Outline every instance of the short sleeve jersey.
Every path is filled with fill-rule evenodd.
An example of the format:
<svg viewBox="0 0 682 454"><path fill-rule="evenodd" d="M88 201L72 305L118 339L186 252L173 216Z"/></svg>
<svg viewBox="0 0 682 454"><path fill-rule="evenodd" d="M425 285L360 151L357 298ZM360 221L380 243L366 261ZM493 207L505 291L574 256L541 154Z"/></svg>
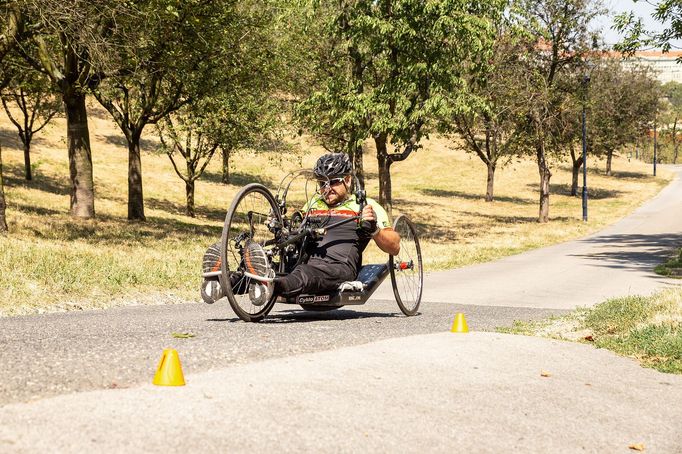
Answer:
<svg viewBox="0 0 682 454"><path fill-rule="evenodd" d="M314 244L311 249L311 258L316 258L336 263L340 262L348 265L357 273L362 253L371 239L371 235L361 230L357 221L344 224L327 231L325 235ZM309 223L319 227L324 227L350 217L359 215L360 207L353 194L344 202L331 208L320 198L316 197L312 199L304 206L303 211L308 214ZM372 206L375 212L377 220L377 226L382 229L390 226L389 218L385 210L373 199L367 197L367 204Z"/></svg>

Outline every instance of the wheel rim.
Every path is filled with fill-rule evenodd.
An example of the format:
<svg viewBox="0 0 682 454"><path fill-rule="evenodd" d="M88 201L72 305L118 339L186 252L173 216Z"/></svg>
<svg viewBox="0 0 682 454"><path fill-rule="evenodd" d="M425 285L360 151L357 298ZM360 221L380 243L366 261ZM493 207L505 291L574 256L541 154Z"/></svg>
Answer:
<svg viewBox="0 0 682 454"><path fill-rule="evenodd" d="M411 221L405 216L401 214L394 223L394 229L401 237L399 254L390 257L389 264L394 294L401 311L407 315L414 315L417 311L421 300L423 281L423 273L421 251L415 227Z"/></svg>
<svg viewBox="0 0 682 454"><path fill-rule="evenodd" d="M275 237L268 227L268 223L277 223L281 225L281 218L273 198L267 189L258 184L246 187L238 194L228 212L223 230L221 249L223 253L222 279L226 295L237 315L244 319L251 320L264 316L269 312L274 302L274 295L266 302L259 301L254 304L251 299L254 294L253 287L259 283L241 274L243 264L241 251L247 240L259 243L264 249L270 258L273 269L278 269L279 259L273 248ZM239 276L233 286L229 277L233 274Z"/></svg>

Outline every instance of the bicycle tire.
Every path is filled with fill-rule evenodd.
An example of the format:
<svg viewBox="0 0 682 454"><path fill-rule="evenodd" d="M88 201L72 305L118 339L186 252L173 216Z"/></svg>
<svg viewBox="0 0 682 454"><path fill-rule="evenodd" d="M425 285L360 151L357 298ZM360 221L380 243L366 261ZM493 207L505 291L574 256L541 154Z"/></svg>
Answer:
<svg viewBox="0 0 682 454"><path fill-rule="evenodd" d="M221 237L221 268L220 281L223 291L236 315L241 319L248 322L259 322L270 312L276 301L276 296L271 294L268 301L261 305L253 305L248 292L243 290L258 283L243 275L235 286L242 289L242 293L235 293L230 277L234 273L239 274L242 259L239 247L240 237L254 241L265 247L274 243L276 239L274 234L270 230L265 222L275 222L282 226L282 217L273 195L264 185L253 183L245 186L238 192L227 212ZM276 263L270 262L273 267L278 268ZM281 265L281 257L279 263Z"/></svg>
<svg viewBox="0 0 682 454"><path fill-rule="evenodd" d="M408 317L417 314L422 297L423 283L423 273L421 249L415 225L406 215L401 215L394 221L393 229L401 235L400 246L400 251L397 256L389 256L389 266L392 287L396 301L401 311Z"/></svg>

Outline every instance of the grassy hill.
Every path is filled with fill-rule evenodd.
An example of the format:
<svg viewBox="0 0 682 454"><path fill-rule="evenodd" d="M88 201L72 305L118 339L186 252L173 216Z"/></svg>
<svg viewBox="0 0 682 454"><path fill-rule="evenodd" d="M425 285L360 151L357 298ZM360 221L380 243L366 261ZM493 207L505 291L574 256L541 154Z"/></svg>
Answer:
<svg viewBox="0 0 682 454"><path fill-rule="evenodd" d="M158 143L151 126L143 140L143 180L147 223L127 222L127 151L125 140L103 109L91 104L90 113L97 219L88 222L69 217L69 183L64 120L57 120L35 138L32 154L34 181L23 180L23 156L16 134L7 119L0 119L10 234L0 240L0 314L8 315L132 304L151 304L199 300L200 264L204 249L219 238L226 209L241 186L254 180L274 189L287 171L312 165L322 149L307 144L300 138L290 138L300 151L286 155L249 151L237 153L232 160L230 185L221 184L219 158L212 162L196 189L197 219L184 216L185 185L175 174L168 158L156 151ZM614 160L614 177L604 176L604 163L588 158L589 223L581 222L581 199L570 196L570 164L561 161L553 164L549 224L536 224L539 193L537 168L533 160L517 161L497 171L495 203L484 203L486 168L477 158L462 151L451 141L434 137L418 152L392 167L394 214L407 213L419 226L427 271L464 266L583 236L623 217L659 191L671 177L662 169L654 180L649 164L623 158ZM371 150L365 156L368 196L378 197L377 165ZM372 248L366 254L365 263L385 260L385 256Z"/></svg>

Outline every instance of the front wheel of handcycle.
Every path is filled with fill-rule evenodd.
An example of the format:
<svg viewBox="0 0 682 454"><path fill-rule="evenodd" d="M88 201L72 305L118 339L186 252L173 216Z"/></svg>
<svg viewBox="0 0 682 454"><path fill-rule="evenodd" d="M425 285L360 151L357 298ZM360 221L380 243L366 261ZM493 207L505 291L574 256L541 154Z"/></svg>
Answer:
<svg viewBox="0 0 682 454"><path fill-rule="evenodd" d="M423 285L423 274L421 248L415 226L406 215L400 215L394 222L393 228L400 236L400 252L395 256L389 256L389 266L392 287L398 306L405 315L411 316L417 313L421 301Z"/></svg>
<svg viewBox="0 0 682 454"><path fill-rule="evenodd" d="M271 311L276 299L274 295L266 296L264 283L244 275L247 270L250 274L257 274L252 268L246 269L249 264L245 260L245 253L252 242L260 245L265 255L262 260L271 270L278 270L281 261L275 248L277 231L282 228L282 217L274 197L266 187L260 184L253 183L245 186L236 195L227 213L221 237L221 268L220 281L223 291L236 315L244 321L259 322Z"/></svg>

